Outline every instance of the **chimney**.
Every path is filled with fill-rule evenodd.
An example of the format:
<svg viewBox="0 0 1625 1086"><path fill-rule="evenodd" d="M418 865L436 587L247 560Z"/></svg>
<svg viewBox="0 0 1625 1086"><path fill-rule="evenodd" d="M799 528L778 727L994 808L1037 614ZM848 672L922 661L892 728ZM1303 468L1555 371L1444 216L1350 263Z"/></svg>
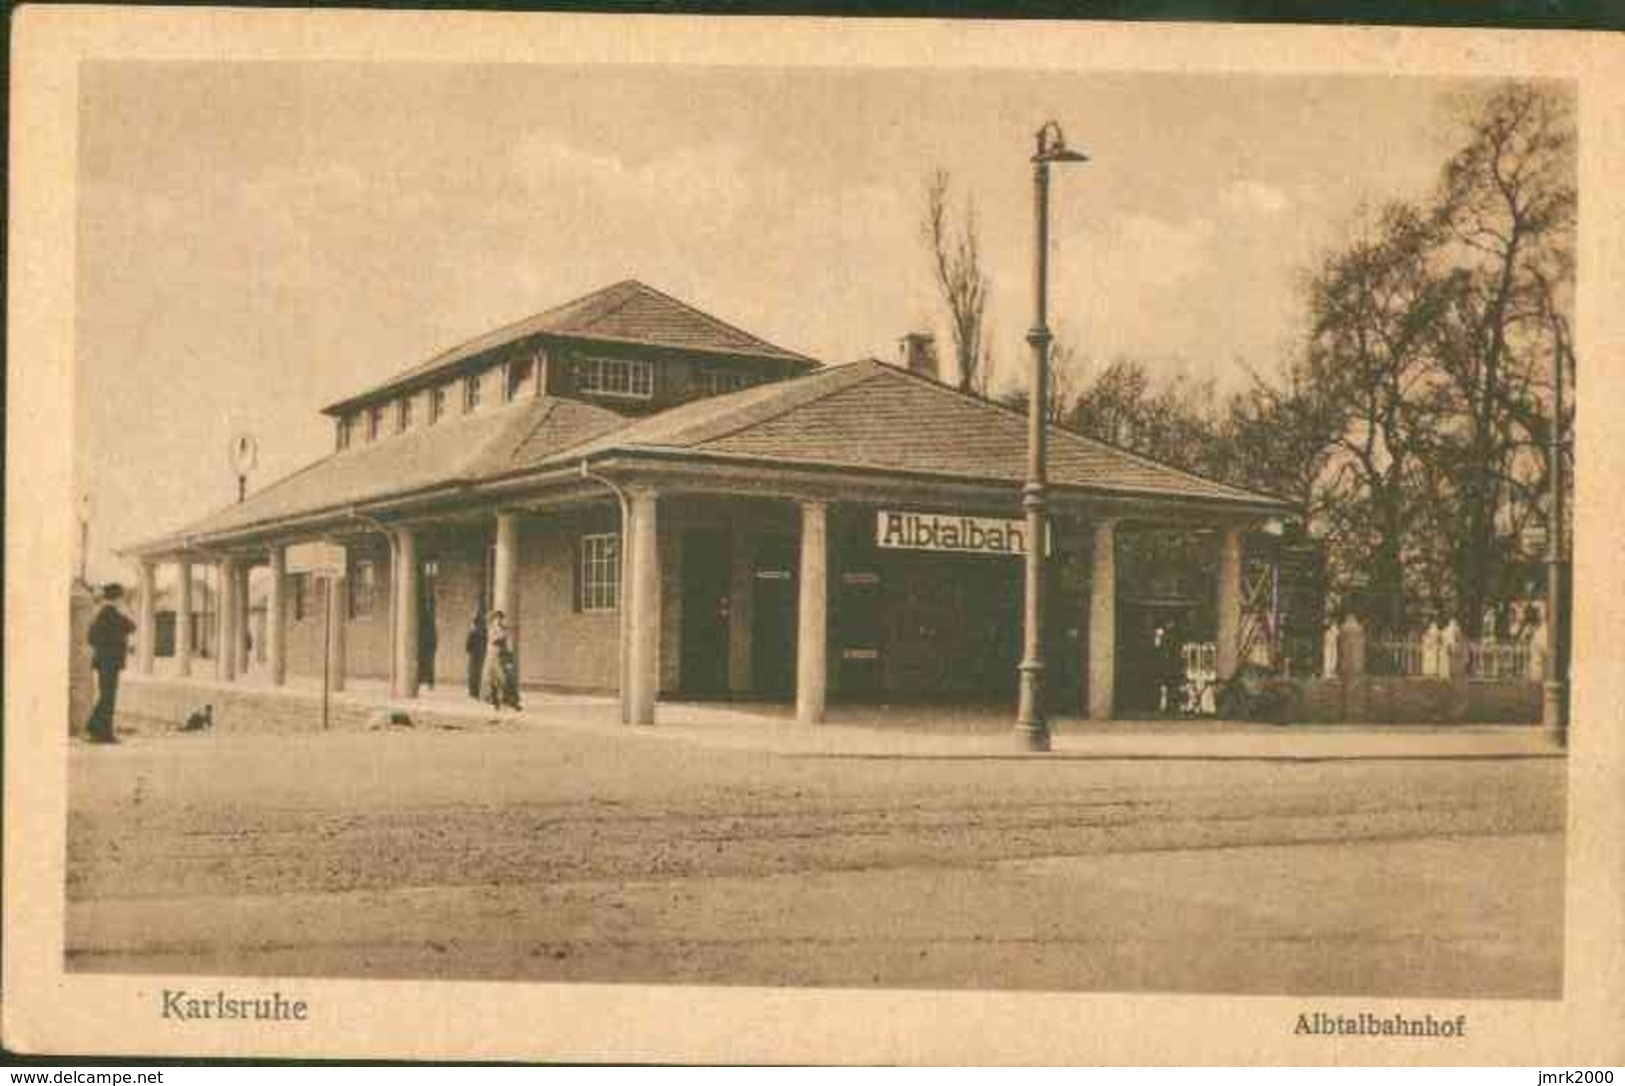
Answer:
<svg viewBox="0 0 1625 1086"><path fill-rule="evenodd" d="M911 332L899 339L899 365L910 372L940 381L939 367L934 337L931 333Z"/></svg>

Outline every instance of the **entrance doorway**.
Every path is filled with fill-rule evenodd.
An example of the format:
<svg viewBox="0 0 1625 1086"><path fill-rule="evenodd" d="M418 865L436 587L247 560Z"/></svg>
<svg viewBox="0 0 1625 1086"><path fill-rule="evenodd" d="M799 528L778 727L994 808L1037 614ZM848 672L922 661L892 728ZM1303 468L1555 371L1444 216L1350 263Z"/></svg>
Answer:
<svg viewBox="0 0 1625 1086"><path fill-rule="evenodd" d="M786 697L793 693L795 684L798 592L796 577L799 543L793 536L776 534L762 537L758 547L753 571L752 630L752 669L756 693L773 697Z"/></svg>
<svg viewBox="0 0 1625 1086"><path fill-rule="evenodd" d="M1175 598L1150 600L1120 600L1118 605L1117 648L1115 697L1119 716L1176 716L1180 713L1183 664L1181 650L1182 643L1194 639L1196 601Z"/></svg>
<svg viewBox="0 0 1625 1086"><path fill-rule="evenodd" d="M731 548L729 534L719 530L691 530L685 534L682 549L682 576L681 687L685 694L710 697L722 696L728 692L730 589Z"/></svg>

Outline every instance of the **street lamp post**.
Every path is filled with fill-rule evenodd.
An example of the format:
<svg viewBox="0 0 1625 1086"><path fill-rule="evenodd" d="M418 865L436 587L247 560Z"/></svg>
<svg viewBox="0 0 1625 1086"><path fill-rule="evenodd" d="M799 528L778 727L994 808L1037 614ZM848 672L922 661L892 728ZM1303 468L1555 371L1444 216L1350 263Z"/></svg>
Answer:
<svg viewBox="0 0 1625 1086"><path fill-rule="evenodd" d="M1034 168L1035 250L1034 271L1035 317L1026 339L1031 347L1027 478L1022 492L1026 519L1023 656L1018 668L1020 679L1016 731L1019 744L1029 751L1049 751L1050 734L1045 703L1044 596L1047 554L1047 495L1046 440L1049 347L1052 337L1047 324L1049 167L1052 162L1087 162L1086 155L1067 148L1059 124L1050 120L1037 131L1032 161Z"/></svg>
<svg viewBox="0 0 1625 1086"><path fill-rule="evenodd" d="M1550 499L1551 519L1547 533L1547 660L1543 696L1543 726L1561 746L1567 744L1567 674L1569 645L1564 633L1562 546L1564 521L1563 483L1564 452L1562 438L1563 414L1563 352L1554 352L1554 409L1550 443Z"/></svg>

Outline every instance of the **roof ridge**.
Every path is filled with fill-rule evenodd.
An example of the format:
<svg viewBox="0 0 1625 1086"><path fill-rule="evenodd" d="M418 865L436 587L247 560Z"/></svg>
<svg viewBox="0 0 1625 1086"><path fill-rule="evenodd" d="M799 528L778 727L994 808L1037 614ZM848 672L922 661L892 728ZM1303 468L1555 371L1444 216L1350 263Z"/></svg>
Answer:
<svg viewBox="0 0 1625 1086"><path fill-rule="evenodd" d="M475 442L473 447L455 465L450 480L458 482L472 481L481 474L481 464L493 461L511 460L513 453L551 414L555 406L553 397L544 397L510 401L489 415L494 415L503 410L512 410L521 417L515 421L490 417L490 432ZM526 425L524 420L537 404L542 405L534 424Z"/></svg>
<svg viewBox="0 0 1625 1086"><path fill-rule="evenodd" d="M720 441L749 429L772 421L790 412L820 401L838 393L856 387L874 378L874 374L855 377L849 380L839 380L856 367L836 367L817 372L801 379L808 382L825 377L831 387L799 396L786 395L786 402L767 414L746 418L731 428L708 434L691 443L696 446L715 441ZM729 413L749 414L751 403L737 404ZM791 382L771 382L753 387L753 389L771 388L776 384ZM703 404L703 399L690 402ZM726 423L726 417L717 421Z"/></svg>
<svg viewBox="0 0 1625 1086"><path fill-rule="evenodd" d="M535 435L552 415L557 407L557 398L544 396L545 408L538 416L533 425L524 431L514 443L508 454L508 459L512 460L520 448Z"/></svg>
<svg viewBox="0 0 1625 1086"><path fill-rule="evenodd" d="M628 290L610 306L593 315L593 324L625 309L636 296L636 290ZM624 287L639 288L659 293L636 279L629 278L610 285L597 292L598 295L603 295ZM582 299L578 299L576 304L594 297L592 293Z"/></svg>
<svg viewBox="0 0 1625 1086"><path fill-rule="evenodd" d="M801 358L816 361L809 356L788 349L761 338L752 333L713 314L700 310L688 303L640 280L633 279L629 281L673 304L718 326L743 337L747 341Z"/></svg>
<svg viewBox="0 0 1625 1086"><path fill-rule="evenodd" d="M1269 497L1274 500L1285 501L1281 496L1238 486L1227 481L1213 478L1128 449L1113 442L1079 432L1057 422L1046 421L1046 430L1062 434L1068 439L1114 452L1145 465L1171 472L1209 484L1228 488L1245 495ZM968 400L990 406L1025 421L1028 413L984 395L957 388L922 374L883 363L877 363L889 371L918 381Z"/></svg>
<svg viewBox="0 0 1625 1086"><path fill-rule="evenodd" d="M552 450L542 459L547 459L596 440L606 437L618 430L625 429L635 421L591 402L570 397L547 397L553 401L553 407L544 418L551 418L557 409L567 405L585 410L597 416L603 416L617 421L616 425L601 432L578 437L575 441ZM541 429L541 421L537 426L525 440ZM524 441L516 443L515 452L524 445Z"/></svg>
<svg viewBox="0 0 1625 1086"><path fill-rule="evenodd" d="M867 374L845 381L839 381L832 376L828 384L833 386L802 398L786 397L792 400L771 413L743 422L734 428L705 436L703 443L723 440L749 429L775 420L792 411L811 405L836 394L862 385L877 378L877 374ZM846 376L846 367L825 371L834 375Z"/></svg>

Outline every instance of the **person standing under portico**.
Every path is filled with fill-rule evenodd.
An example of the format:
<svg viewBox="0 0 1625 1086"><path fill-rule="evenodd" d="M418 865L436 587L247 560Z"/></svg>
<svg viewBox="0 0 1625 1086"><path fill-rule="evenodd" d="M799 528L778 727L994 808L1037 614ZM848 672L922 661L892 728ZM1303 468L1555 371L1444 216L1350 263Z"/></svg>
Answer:
<svg viewBox="0 0 1625 1086"><path fill-rule="evenodd" d="M493 609L488 622L488 641L482 681L482 693L497 711L504 707L520 710L516 661L511 640L511 633L506 624L504 611Z"/></svg>
<svg viewBox="0 0 1625 1086"><path fill-rule="evenodd" d="M467 670L466 675L468 695L472 698L480 700L488 637L486 620L482 605L476 612L472 620L465 642L467 661Z"/></svg>

